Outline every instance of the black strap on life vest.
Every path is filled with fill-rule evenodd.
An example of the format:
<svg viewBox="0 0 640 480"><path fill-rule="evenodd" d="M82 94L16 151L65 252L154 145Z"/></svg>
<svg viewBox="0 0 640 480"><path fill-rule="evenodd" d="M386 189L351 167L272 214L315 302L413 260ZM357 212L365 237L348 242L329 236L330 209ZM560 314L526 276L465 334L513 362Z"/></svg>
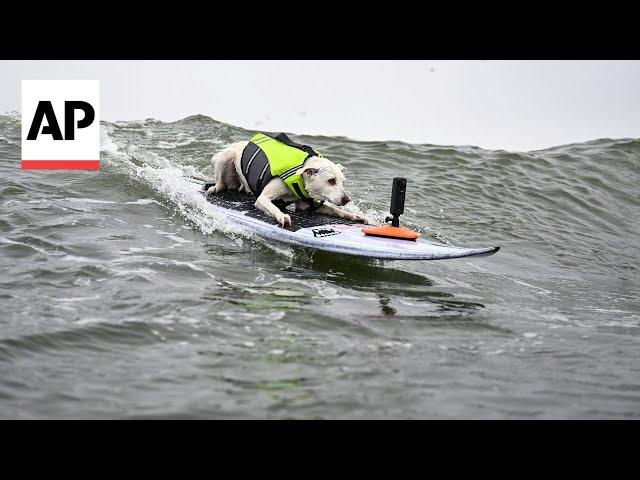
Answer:
<svg viewBox="0 0 640 480"><path fill-rule="evenodd" d="M307 199L309 198L305 195L297 182L293 183L292 184L292 185L298 197L302 199Z"/></svg>
<svg viewBox="0 0 640 480"><path fill-rule="evenodd" d="M316 209L320 208L325 202L324 200L320 201L318 205L316 207L315 202L312 198L308 201L309 205L309 210L308 208L309 213L313 213Z"/></svg>
<svg viewBox="0 0 640 480"><path fill-rule="evenodd" d="M307 214L312 214L326 202L323 200L319 202L317 206L316 207L315 202L314 200L309 198L310 199L306 199L307 205L308 203L308 208L304 210L300 209L295 210L298 212L303 212Z"/></svg>
<svg viewBox="0 0 640 480"><path fill-rule="evenodd" d="M291 140L285 133L281 132L274 136L272 138L291 147L296 148L305 152L310 156L317 156L317 154L311 147L297 143Z"/></svg>

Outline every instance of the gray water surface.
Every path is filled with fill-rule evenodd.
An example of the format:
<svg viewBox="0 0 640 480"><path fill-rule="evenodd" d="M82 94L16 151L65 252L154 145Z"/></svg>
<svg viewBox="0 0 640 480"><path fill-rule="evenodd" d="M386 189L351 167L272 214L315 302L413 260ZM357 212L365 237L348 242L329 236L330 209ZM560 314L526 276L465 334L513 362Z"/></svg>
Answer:
<svg viewBox="0 0 640 480"><path fill-rule="evenodd" d="M463 246L502 246L493 257L426 262L376 261L307 251L268 243L232 229L189 186L189 177L210 178L210 156L231 142L247 139L253 133L200 115L177 121L103 122L102 169L98 172L33 172L20 170L20 122L16 116L0 117L0 418L640 418L640 241L640 139L604 139L527 153L489 151L469 146L414 145L397 142L359 142L340 137L290 135L321 150L325 156L346 166L353 208L381 222L387 214L392 176L401 175L409 179L404 223L428 237Z"/></svg>

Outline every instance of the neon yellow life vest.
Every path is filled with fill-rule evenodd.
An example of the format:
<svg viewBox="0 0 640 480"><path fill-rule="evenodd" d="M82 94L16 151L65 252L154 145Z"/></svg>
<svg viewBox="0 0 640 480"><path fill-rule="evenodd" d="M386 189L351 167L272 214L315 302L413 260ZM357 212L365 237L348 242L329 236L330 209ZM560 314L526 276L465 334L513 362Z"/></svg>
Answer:
<svg viewBox="0 0 640 480"><path fill-rule="evenodd" d="M321 153L305 145L301 145L291 141L283 132L273 137L258 132L252 137L242 153L241 164L242 171L253 193L258 196L270 180L278 175L297 198L306 199L310 198L301 175L296 172L310 156L317 156L322 157Z"/></svg>

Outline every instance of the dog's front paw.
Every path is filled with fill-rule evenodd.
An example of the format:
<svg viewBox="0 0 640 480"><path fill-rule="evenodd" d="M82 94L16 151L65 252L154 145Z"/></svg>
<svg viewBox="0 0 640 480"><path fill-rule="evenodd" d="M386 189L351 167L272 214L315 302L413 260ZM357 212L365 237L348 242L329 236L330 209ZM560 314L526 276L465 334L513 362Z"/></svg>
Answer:
<svg viewBox="0 0 640 480"><path fill-rule="evenodd" d="M214 195L216 192L216 186L214 185L210 187L209 187L206 192L207 195Z"/></svg>
<svg viewBox="0 0 640 480"><path fill-rule="evenodd" d="M278 223L281 227L291 226L291 219L289 215L287 214L280 214L276 219Z"/></svg>
<svg viewBox="0 0 640 480"><path fill-rule="evenodd" d="M373 222L366 217L362 215L356 214L352 214L350 218L350 220L366 224L370 224Z"/></svg>

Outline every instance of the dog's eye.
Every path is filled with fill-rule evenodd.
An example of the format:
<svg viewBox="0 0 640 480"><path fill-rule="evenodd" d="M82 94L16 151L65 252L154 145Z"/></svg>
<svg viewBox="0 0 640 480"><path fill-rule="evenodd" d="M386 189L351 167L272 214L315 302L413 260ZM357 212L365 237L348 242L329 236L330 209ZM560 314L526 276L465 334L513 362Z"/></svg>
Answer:
<svg viewBox="0 0 640 480"><path fill-rule="evenodd" d="M335 185L336 183L336 179L334 178L332 178L328 180L328 183L331 185Z"/></svg>

